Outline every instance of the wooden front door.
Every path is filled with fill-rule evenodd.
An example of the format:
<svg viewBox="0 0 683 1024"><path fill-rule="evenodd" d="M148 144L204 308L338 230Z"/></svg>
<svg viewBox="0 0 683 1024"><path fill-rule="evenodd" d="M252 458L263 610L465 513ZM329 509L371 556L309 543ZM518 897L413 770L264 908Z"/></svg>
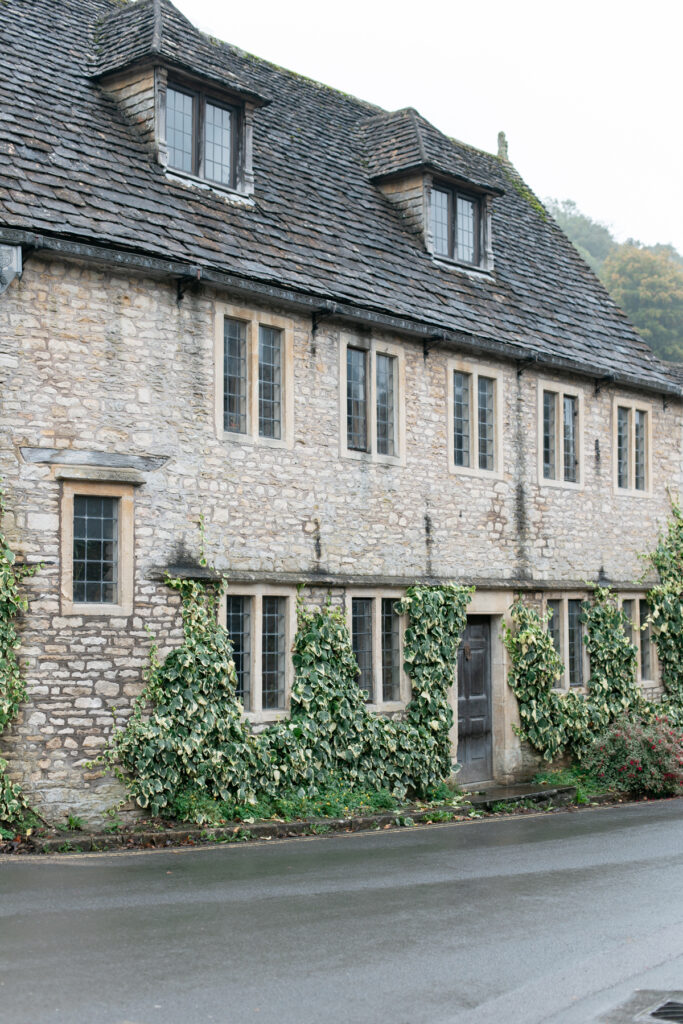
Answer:
<svg viewBox="0 0 683 1024"><path fill-rule="evenodd" d="M467 626L458 653L458 744L457 759L462 767L457 777L459 782L468 783L490 780L493 774L492 763L491 667L490 618L482 616L472 616L467 618Z"/></svg>

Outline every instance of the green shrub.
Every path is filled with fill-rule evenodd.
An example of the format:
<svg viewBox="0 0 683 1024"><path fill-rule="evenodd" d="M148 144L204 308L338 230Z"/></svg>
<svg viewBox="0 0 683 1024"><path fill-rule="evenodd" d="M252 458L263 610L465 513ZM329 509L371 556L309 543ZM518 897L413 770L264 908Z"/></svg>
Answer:
<svg viewBox="0 0 683 1024"><path fill-rule="evenodd" d="M625 716L616 720L597 736L586 752L583 761L583 766L608 788L638 796L662 797L683 793L683 733L673 727L666 717L656 717L651 722Z"/></svg>

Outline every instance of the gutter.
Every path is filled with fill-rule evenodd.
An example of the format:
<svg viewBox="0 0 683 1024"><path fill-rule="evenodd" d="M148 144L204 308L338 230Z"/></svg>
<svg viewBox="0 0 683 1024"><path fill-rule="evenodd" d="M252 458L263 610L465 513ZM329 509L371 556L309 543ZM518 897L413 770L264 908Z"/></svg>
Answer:
<svg viewBox="0 0 683 1024"><path fill-rule="evenodd" d="M179 299L189 282L203 282L240 296L278 304L286 308L318 318L323 317L368 328L374 327L393 332L423 344L426 359L429 349L436 345L447 350L479 356L483 354L516 364L519 376L529 366L569 373L594 382L597 389L606 384L618 384L645 393L683 399L683 389L672 382L648 382L634 374L614 372L607 373L582 361L535 352L528 344L503 342L484 336L462 331L445 329L436 324L394 315L381 310L358 306L323 295L302 291L219 271L202 265L169 260L120 249L95 245L18 229L0 227L0 243L23 246L27 251L26 256L41 251L54 253L71 259L139 273L159 279L174 281L179 289Z"/></svg>

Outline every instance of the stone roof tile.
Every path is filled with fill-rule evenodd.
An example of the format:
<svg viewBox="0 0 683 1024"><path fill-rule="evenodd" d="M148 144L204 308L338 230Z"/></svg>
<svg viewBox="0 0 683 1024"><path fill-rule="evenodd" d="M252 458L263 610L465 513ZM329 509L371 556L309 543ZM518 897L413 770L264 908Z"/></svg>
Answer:
<svg viewBox="0 0 683 1024"><path fill-rule="evenodd" d="M57 18L54 0L5 0L0 35L3 67L0 79L0 109L7 114L0 137L0 229L24 230L195 265L418 322L437 331L468 332L494 355L497 348L547 362L563 358L597 376L625 374L651 387L671 388L670 370L657 360L564 235L507 161L448 139L415 114L424 153L435 166L504 193L493 199L492 228L495 269L491 274L468 272L434 259L372 179L380 166L401 170L414 155L415 138L405 112L390 113L200 35L166 0L161 3L169 27L169 57L196 67L206 59L206 75L232 77L259 95L273 98L254 115L254 204L230 202L220 191L199 188L166 174L134 127L92 76L93 40L97 24L136 24L148 40L150 0L120 7L118 0L60 0ZM114 39L100 35L100 60L125 62L136 52L134 40L123 40L115 53ZM378 155L368 158L367 144L373 121Z"/></svg>
<svg viewBox="0 0 683 1024"><path fill-rule="evenodd" d="M102 77L138 64L159 59L176 67L185 69L217 82L242 95L249 95L264 102L265 98L256 93L250 83L236 74L230 66L218 44L200 32L167 0L139 0L108 12L96 21L93 34L90 72L95 77Z"/></svg>

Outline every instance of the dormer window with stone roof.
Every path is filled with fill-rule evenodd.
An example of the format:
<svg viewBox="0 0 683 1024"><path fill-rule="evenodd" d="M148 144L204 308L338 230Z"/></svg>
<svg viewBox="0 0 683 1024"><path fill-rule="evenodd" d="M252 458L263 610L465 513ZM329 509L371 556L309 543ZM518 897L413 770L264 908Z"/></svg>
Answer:
<svg viewBox="0 0 683 1024"><path fill-rule="evenodd" d="M446 137L411 107L391 113L384 113L368 118L360 127L359 131L371 180L401 212L406 227L420 236L426 249L438 259L450 261L464 268L491 271L493 267L491 228L492 200L504 192L491 177L487 162L481 153Z"/></svg>
<svg viewBox="0 0 683 1024"><path fill-rule="evenodd" d="M233 68L230 52L211 43L166 0L140 0L136 3L114 11L99 24L95 38L92 76L135 124L157 160L172 177L179 177L195 185L202 184L246 196L253 193L252 126L255 109L270 102Z"/></svg>

